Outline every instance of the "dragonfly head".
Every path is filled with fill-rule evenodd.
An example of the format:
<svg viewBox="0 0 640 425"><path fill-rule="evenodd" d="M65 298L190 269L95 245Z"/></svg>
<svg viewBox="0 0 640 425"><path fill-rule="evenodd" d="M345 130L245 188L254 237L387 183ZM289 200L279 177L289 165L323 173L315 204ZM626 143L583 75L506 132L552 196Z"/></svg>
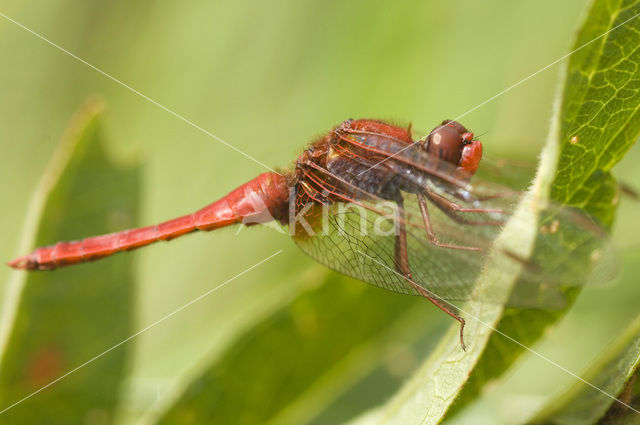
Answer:
<svg viewBox="0 0 640 425"><path fill-rule="evenodd" d="M468 130L458 122L450 120L445 120L438 126L434 128L426 139L424 143L427 152L435 156L456 166L456 174L471 177L476 171L482 156L482 146L481 142L477 140L473 140L474 134Z"/></svg>

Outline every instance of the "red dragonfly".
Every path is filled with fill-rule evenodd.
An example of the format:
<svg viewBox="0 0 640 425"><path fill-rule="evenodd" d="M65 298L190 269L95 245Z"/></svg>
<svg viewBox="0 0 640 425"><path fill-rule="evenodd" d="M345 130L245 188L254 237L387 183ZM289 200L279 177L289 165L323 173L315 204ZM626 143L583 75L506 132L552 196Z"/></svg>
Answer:
<svg viewBox="0 0 640 425"><path fill-rule="evenodd" d="M425 297L460 323L460 338L463 345L464 320L450 301L472 298L472 286L501 227L513 210L518 193L476 178L470 183L481 161L483 145L459 122L445 120L423 139L413 141L410 126L405 128L377 120L348 119L314 142L300 155L292 169L281 174L272 172L262 174L197 212L156 225L38 248L32 253L9 262L12 268L32 270L48 270L106 257L119 252L132 250L162 240L169 240L197 230L207 231L234 224L254 225L275 220L289 227L290 233L300 248L316 260L337 271L391 291ZM598 229L585 217L561 207L553 211L540 233L552 235L563 229L585 234L592 253L596 253L604 240ZM526 281L539 285L560 270L567 271L566 263L537 263L506 252L506 257L525 264ZM549 236L543 248L548 259L566 257L567 247ZM592 261L598 263L602 255L592 255ZM516 304L522 300L512 296L510 302Z"/></svg>

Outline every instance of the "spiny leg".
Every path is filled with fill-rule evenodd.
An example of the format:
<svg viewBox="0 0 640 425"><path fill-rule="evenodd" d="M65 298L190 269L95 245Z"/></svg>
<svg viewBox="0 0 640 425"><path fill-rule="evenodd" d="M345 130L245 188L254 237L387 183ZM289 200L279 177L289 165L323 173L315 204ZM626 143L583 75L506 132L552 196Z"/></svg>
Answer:
<svg viewBox="0 0 640 425"><path fill-rule="evenodd" d="M429 239L432 244L439 247L463 250L469 251L482 252L481 248L475 247L452 244L443 243L439 241L434 231L430 218L426 201L422 194L418 194L419 205L425 228L427 235Z"/></svg>
<svg viewBox="0 0 640 425"><path fill-rule="evenodd" d="M431 196L437 199L445 204L451 209L457 212L485 213L494 213L503 214L506 212L504 210L496 208L470 208L464 207L452 201L428 188L427 191Z"/></svg>
<svg viewBox="0 0 640 425"><path fill-rule="evenodd" d="M425 196L431 201L442 211L453 220L462 224L475 225L499 226L505 223L501 221L491 221L469 220L459 214L462 213L492 213L505 214L505 211L501 209L467 208L466 208L429 189L427 189Z"/></svg>
<svg viewBox="0 0 640 425"><path fill-rule="evenodd" d="M396 266L398 270L409 284L421 295L426 298L447 314L457 320L460 324L460 343L463 350L466 350L466 346L464 343L464 334L465 320L447 306L445 305L446 301L435 297L428 291L418 284L413 281L409 263L407 245L407 240L405 224L404 207L402 196L400 195L397 200L398 207L396 215L395 226L396 233L395 250L395 258Z"/></svg>

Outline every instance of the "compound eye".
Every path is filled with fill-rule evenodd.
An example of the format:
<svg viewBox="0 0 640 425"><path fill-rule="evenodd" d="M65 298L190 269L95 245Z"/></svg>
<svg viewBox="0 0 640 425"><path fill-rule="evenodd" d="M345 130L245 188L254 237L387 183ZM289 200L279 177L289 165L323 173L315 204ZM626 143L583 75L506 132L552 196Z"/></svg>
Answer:
<svg viewBox="0 0 640 425"><path fill-rule="evenodd" d="M457 166L462 155L463 141L461 134L451 126L437 126L427 139L427 152L436 156L441 159L449 162Z"/></svg>
<svg viewBox="0 0 640 425"><path fill-rule="evenodd" d="M468 130L462 125L456 121L449 120L445 120L440 124L442 125L453 128L461 135L468 132Z"/></svg>

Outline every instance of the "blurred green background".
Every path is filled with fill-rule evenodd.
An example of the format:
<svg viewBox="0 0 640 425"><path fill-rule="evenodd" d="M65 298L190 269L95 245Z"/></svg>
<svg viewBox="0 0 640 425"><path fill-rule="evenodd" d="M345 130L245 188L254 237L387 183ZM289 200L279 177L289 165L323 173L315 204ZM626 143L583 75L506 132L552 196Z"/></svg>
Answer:
<svg viewBox="0 0 640 425"><path fill-rule="evenodd" d="M456 117L567 53L588 1L519 1L404 1L375 4L364 1L194 2L144 1L3 1L0 11L269 166L287 168L310 140L346 118L369 117L413 123L416 134L422 135L443 119ZM119 161L140 163L143 175L139 223L150 224L196 210L258 174L265 169L0 16L0 187L2 198L0 259L8 260L21 253L16 248L30 196L72 114L93 93L105 98L108 110L103 128L109 154ZM325 276L324 269L298 251L288 237L265 227L195 235L135 252L137 285L135 328L140 329L282 248L282 255L135 339L116 423L137 423L162 407L240 332ZM568 369L579 373L637 312L640 247L637 203L623 201L613 235L623 261L623 273L615 286L588 288L571 311L537 349ZM481 135L487 157L507 157L534 162L546 136L560 68L556 65L461 119L465 125ZM536 358L526 356L453 423L509 423L515 412L532 411L571 377ZM372 372L366 386L358 388L360 410L377 405L397 389ZM640 151L634 147L617 170L617 176L638 188ZM325 423L346 419L358 412L340 405L341 394L336 394ZM425 302L424 317L445 325L448 321ZM111 208L107 198L100 204L81 206L88 212ZM37 395L14 409L38 409ZM385 349L386 363L393 370L395 351ZM399 333L394 348L413 338ZM7 281L9 269L0 267L0 281ZM422 336L426 348L436 336Z"/></svg>

